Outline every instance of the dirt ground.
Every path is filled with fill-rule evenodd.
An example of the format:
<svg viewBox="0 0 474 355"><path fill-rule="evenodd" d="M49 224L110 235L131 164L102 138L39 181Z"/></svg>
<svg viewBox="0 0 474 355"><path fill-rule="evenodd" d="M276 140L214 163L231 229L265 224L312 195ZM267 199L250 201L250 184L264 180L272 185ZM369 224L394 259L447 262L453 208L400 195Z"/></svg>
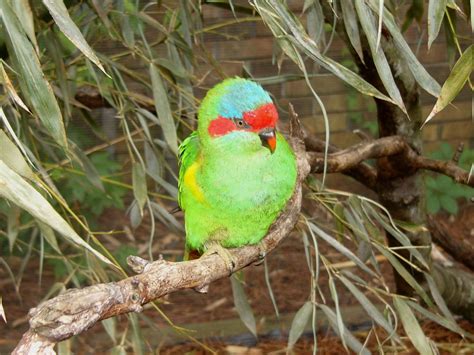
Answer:
<svg viewBox="0 0 474 355"><path fill-rule="evenodd" d="M44 298L55 281L52 269L46 265L39 284L38 258L32 258L28 264L18 291L14 288L4 268L0 266L0 286L3 303L8 322L5 326L0 320L0 354L6 353L14 347L27 327L27 312ZM310 278L300 234L294 231L274 252L267 256L268 269L273 292L281 314L289 314L297 311L309 296ZM239 319L234 304L229 279L222 279L212 284L208 294L199 294L191 290L185 290L169 295L159 301L160 308L175 324L180 325L195 323L210 323L221 320ZM261 265L248 267L244 272L244 286L257 321L275 314L265 280L264 267ZM288 334L281 334L276 337L264 337L254 344L248 345L226 343L221 340L204 340L211 348L223 353L248 354L257 354L280 353L286 346ZM442 345L442 353L474 353L474 349L457 335L429 322L422 326L432 340ZM162 253L169 260L179 259L182 254L183 238L176 233L167 232L155 238L154 254ZM89 335L105 334L103 326L97 325L84 334L77 337L75 341L79 346L78 353L99 353L114 346L106 336L100 349L89 344ZM318 335L318 346L320 354L339 354L347 352L331 331L324 331ZM121 211L110 210L102 218L101 222L109 229L122 230L129 224L128 219ZM199 345L188 343L159 348L161 354L199 354L206 353ZM312 336L303 336L294 349L296 354L312 353ZM469 208L471 217L466 220L466 212L462 221L447 219L453 227L460 226L474 230L474 208ZM342 256L322 242L319 251L334 263L345 260ZM356 304L355 298L340 286L338 293L342 309ZM144 249L142 243L148 238L149 226L145 220L140 228L134 232L136 243ZM144 313L158 328L168 324L154 310L147 308ZM392 272L388 263L382 262L382 272L386 277L388 285L393 289ZM327 277L323 272L319 282L325 295L329 295L327 288ZM10 258L8 262L15 271L21 266L21 259ZM363 342L367 334L367 329L354 330ZM369 339L369 348L376 350L377 343L373 334ZM474 326L463 320L461 325L470 332L474 332ZM407 354L415 353L412 347L400 353ZM119 326L125 324L123 316L119 321ZM165 230L164 226L157 225L158 230ZM147 327L146 321L142 324Z"/></svg>

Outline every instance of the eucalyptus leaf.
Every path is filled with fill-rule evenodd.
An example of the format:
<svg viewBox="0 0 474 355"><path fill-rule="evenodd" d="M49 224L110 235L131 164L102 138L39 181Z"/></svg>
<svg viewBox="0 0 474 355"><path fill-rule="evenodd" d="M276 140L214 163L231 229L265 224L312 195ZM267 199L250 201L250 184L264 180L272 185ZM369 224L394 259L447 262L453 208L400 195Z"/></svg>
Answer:
<svg viewBox="0 0 474 355"><path fill-rule="evenodd" d="M0 196L8 200L23 209L42 222L48 225L61 234L70 241L88 250L105 263L113 265L108 259L85 242L59 214L54 209L41 194L37 191L19 175L8 167L3 161L0 161Z"/></svg>
<svg viewBox="0 0 474 355"><path fill-rule="evenodd" d="M244 324L256 338L257 337L256 322L251 308L241 282L237 279L235 275L233 275L230 277L232 289L233 294L234 304L239 315L241 319Z"/></svg>
<svg viewBox="0 0 474 355"><path fill-rule="evenodd" d="M436 354L433 348L434 345L430 339L426 337L414 314L408 305L404 300L399 297L395 297L393 302L398 314L399 314L405 332L414 346L420 354L432 355Z"/></svg>
<svg viewBox="0 0 474 355"><path fill-rule="evenodd" d="M145 172L142 166L139 162L135 162L132 167L132 180L134 196L138 204L141 214L143 214L143 208L146 202L147 198L147 190L146 177Z"/></svg>
<svg viewBox="0 0 474 355"><path fill-rule="evenodd" d="M442 87L439 97L432 110L423 124L424 125L430 121L435 115L446 107L454 99L464 86L473 70L474 56L474 45L471 44L463 53L454 66Z"/></svg>
<svg viewBox="0 0 474 355"><path fill-rule="evenodd" d="M37 55L29 39L24 32L20 24L20 21L11 8L8 1L0 1L0 14L5 29L7 48L13 62L14 68L18 74L18 79L24 96L40 119L43 124L60 146L67 147L66 135L61 112L51 86L45 78Z"/></svg>
<svg viewBox="0 0 474 355"><path fill-rule="evenodd" d="M76 25L72 20L64 3L63 0L43 0L44 5L48 8L50 14L59 28L64 34L81 52L107 75L99 59L92 48L89 45Z"/></svg>
<svg viewBox="0 0 474 355"><path fill-rule="evenodd" d="M344 334L340 335L337 323L337 317L333 310L323 304L317 306L323 311L327 318L330 324L333 329L339 336L344 337L344 340L351 349L358 354L366 355L370 355L372 353L362 345L357 338L356 339L349 330L344 326Z"/></svg>
<svg viewBox="0 0 474 355"><path fill-rule="evenodd" d="M373 14L369 9L364 0L355 0L355 7L363 30L366 36L377 72L384 86L394 103L406 114L406 109L399 90L395 82L390 66L383 50L377 46L377 31Z"/></svg>
<svg viewBox="0 0 474 355"><path fill-rule="evenodd" d="M8 137L4 131L0 129L0 160L1 160L14 171L24 177L30 179L34 179L35 175L26 161L18 148Z"/></svg>
<svg viewBox="0 0 474 355"><path fill-rule="evenodd" d="M177 155L178 153L177 135L168 97L160 73L154 64L150 64L150 73L152 84L155 107L164 136L164 137L172 152Z"/></svg>
<svg viewBox="0 0 474 355"><path fill-rule="evenodd" d="M428 15L428 48L430 48L433 42L437 38L442 23L446 8L447 0L429 0Z"/></svg>
<svg viewBox="0 0 474 355"><path fill-rule="evenodd" d="M313 312L313 306L311 302L307 300L303 305L296 313L292 321L289 331L288 343L287 348L291 350L303 333L305 328L309 321Z"/></svg>
<svg viewBox="0 0 474 355"><path fill-rule="evenodd" d="M353 1L344 1L344 0L340 2L341 6L344 23L345 28L351 44L355 50L363 64L364 60L362 47L360 37L359 27L354 6Z"/></svg>
<svg viewBox="0 0 474 355"><path fill-rule="evenodd" d="M399 340L399 338L395 332L397 331L391 326L387 320L383 315L371 301L348 279L340 274L339 278L341 281L354 296L370 317L388 333L393 335L395 339Z"/></svg>

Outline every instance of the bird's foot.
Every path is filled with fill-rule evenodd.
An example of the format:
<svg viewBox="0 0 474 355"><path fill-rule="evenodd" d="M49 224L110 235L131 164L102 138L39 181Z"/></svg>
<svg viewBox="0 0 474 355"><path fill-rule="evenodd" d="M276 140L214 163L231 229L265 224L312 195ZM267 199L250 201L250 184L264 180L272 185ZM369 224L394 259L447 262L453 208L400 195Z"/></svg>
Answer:
<svg viewBox="0 0 474 355"><path fill-rule="evenodd" d="M266 256L266 249L263 243L261 241L257 244L258 250L259 248L258 260L252 264L255 266L261 265L263 263Z"/></svg>
<svg viewBox="0 0 474 355"><path fill-rule="evenodd" d="M205 251L202 255L201 257L204 257L213 254L218 254L224 261L229 271L229 275L231 275L234 271L236 263L234 261L230 252L219 244L215 242L209 242L205 244Z"/></svg>

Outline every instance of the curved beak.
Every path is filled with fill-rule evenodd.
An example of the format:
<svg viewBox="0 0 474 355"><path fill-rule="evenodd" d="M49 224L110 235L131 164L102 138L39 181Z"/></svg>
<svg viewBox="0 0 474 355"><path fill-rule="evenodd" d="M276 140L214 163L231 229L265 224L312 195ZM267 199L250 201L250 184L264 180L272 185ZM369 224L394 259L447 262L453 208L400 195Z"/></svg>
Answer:
<svg viewBox="0 0 474 355"><path fill-rule="evenodd" d="M275 129L264 129L266 130L260 131L259 136L263 146L267 147L271 152L272 154L275 150L276 148L276 136Z"/></svg>

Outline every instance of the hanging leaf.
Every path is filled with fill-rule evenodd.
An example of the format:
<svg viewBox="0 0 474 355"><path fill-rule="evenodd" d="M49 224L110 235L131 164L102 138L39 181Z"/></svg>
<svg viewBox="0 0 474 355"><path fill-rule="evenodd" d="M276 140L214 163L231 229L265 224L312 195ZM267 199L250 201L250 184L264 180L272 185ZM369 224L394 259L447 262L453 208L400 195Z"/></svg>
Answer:
<svg viewBox="0 0 474 355"><path fill-rule="evenodd" d="M7 48L14 64L14 68L18 74L18 79L24 96L39 117L41 121L46 128L59 145L63 147L67 146L65 130L61 113L58 104L51 87L44 77L38 57L30 41L20 25L20 21L12 10L8 1L0 1L0 7L1 17L5 28Z"/></svg>
<svg viewBox="0 0 474 355"><path fill-rule="evenodd" d="M36 39L34 26L33 13L30 5L29 0L15 0L11 2L11 3L16 14L19 19L24 31L27 35L30 40L33 44L38 53L38 44Z"/></svg>
<svg viewBox="0 0 474 355"><path fill-rule="evenodd" d="M428 48L430 48L433 42L438 35L442 22L445 13L447 2L447 0L430 0L428 10Z"/></svg>
<svg viewBox="0 0 474 355"><path fill-rule="evenodd" d="M330 324L333 329L339 336L344 337L344 340L350 348L358 354L369 355L371 354L369 350L365 348L365 346L360 343L344 325L344 333L342 336L339 332L339 329L337 323L337 319L336 315L333 310L323 304L317 306L323 311L327 318Z"/></svg>
<svg viewBox="0 0 474 355"><path fill-rule="evenodd" d="M19 175L12 170L2 161L0 161L0 196L8 200L23 209L42 222L48 225L61 234L70 241L78 245L83 247L92 253L105 263L113 265L107 258L87 244L54 209L40 193L29 184Z"/></svg>
<svg viewBox="0 0 474 355"><path fill-rule="evenodd" d="M81 32L74 22L73 22L63 1L64 0L43 0L44 5L47 7L56 24L63 33L85 56L94 63L107 75L96 54L86 41Z"/></svg>
<svg viewBox="0 0 474 355"><path fill-rule="evenodd" d="M356 0L355 5L359 20L367 39L377 72L382 82L390 97L401 110L406 114L406 109L399 90L395 82L391 69L384 52L377 45L377 29L376 29L374 16L367 6L364 0Z"/></svg>
<svg viewBox="0 0 474 355"><path fill-rule="evenodd" d="M361 306L362 306L369 316L389 334L393 334L396 340L400 338L395 334L396 330L389 323L383 315L377 308L350 280L345 277L341 275L339 278L341 281L349 290L355 297Z"/></svg>
<svg viewBox="0 0 474 355"><path fill-rule="evenodd" d="M436 353L433 349L434 344L425 335L414 314L408 305L404 300L399 297L394 297L394 305L400 317L405 332L414 346L420 354L433 355Z"/></svg>
<svg viewBox="0 0 474 355"><path fill-rule="evenodd" d="M161 76L155 65L151 62L150 67L150 73L152 84L155 107L165 139L170 148L173 153L178 154L177 134L168 98Z"/></svg>
<svg viewBox="0 0 474 355"><path fill-rule="evenodd" d="M233 294L234 304L239 315L242 321L245 325L255 337L257 337L256 322L251 308L241 282L237 278L235 274L230 277L231 281L232 290Z"/></svg>
<svg viewBox="0 0 474 355"><path fill-rule="evenodd" d="M392 36L393 37L393 41L399 53L403 57L416 80L421 87L433 96L438 97L441 89L441 87L435 79L429 74L424 65L421 64L406 41L395 19L388 9L385 9L383 14L384 18L384 24ZM377 11L377 0L369 0L367 3L373 11Z"/></svg>
<svg viewBox="0 0 474 355"><path fill-rule="evenodd" d="M147 189L146 178L144 170L141 164L135 161L132 168L132 179L134 196L137 201L140 212L143 216L143 208L146 202L147 198Z"/></svg>
<svg viewBox="0 0 474 355"><path fill-rule="evenodd" d="M4 68L3 63L0 62L0 82L6 89L9 95L13 100L16 104L29 113L31 113L31 112L23 101L18 94L15 88L7 74Z"/></svg>
<svg viewBox="0 0 474 355"><path fill-rule="evenodd" d="M32 180L35 176L29 165L27 163L20 151L17 147L8 137L4 131L0 129L0 160L1 160L14 171L24 177Z"/></svg>
<svg viewBox="0 0 474 355"><path fill-rule="evenodd" d="M296 313L293 319L289 332L288 342L287 349L291 350L303 333L307 324L308 324L310 318L313 312L313 306L311 302L307 300L303 305Z"/></svg>
<svg viewBox="0 0 474 355"><path fill-rule="evenodd" d="M345 29L351 43L357 54L362 62L363 64L364 62L363 52L360 38L359 27L355 11L353 1L340 1L344 22Z"/></svg>
<svg viewBox="0 0 474 355"><path fill-rule="evenodd" d="M424 125L430 121L435 115L446 107L454 99L464 86L470 75L472 73L474 60L474 45L470 45L463 53L454 66L442 88L439 97L432 110L423 124Z"/></svg>

